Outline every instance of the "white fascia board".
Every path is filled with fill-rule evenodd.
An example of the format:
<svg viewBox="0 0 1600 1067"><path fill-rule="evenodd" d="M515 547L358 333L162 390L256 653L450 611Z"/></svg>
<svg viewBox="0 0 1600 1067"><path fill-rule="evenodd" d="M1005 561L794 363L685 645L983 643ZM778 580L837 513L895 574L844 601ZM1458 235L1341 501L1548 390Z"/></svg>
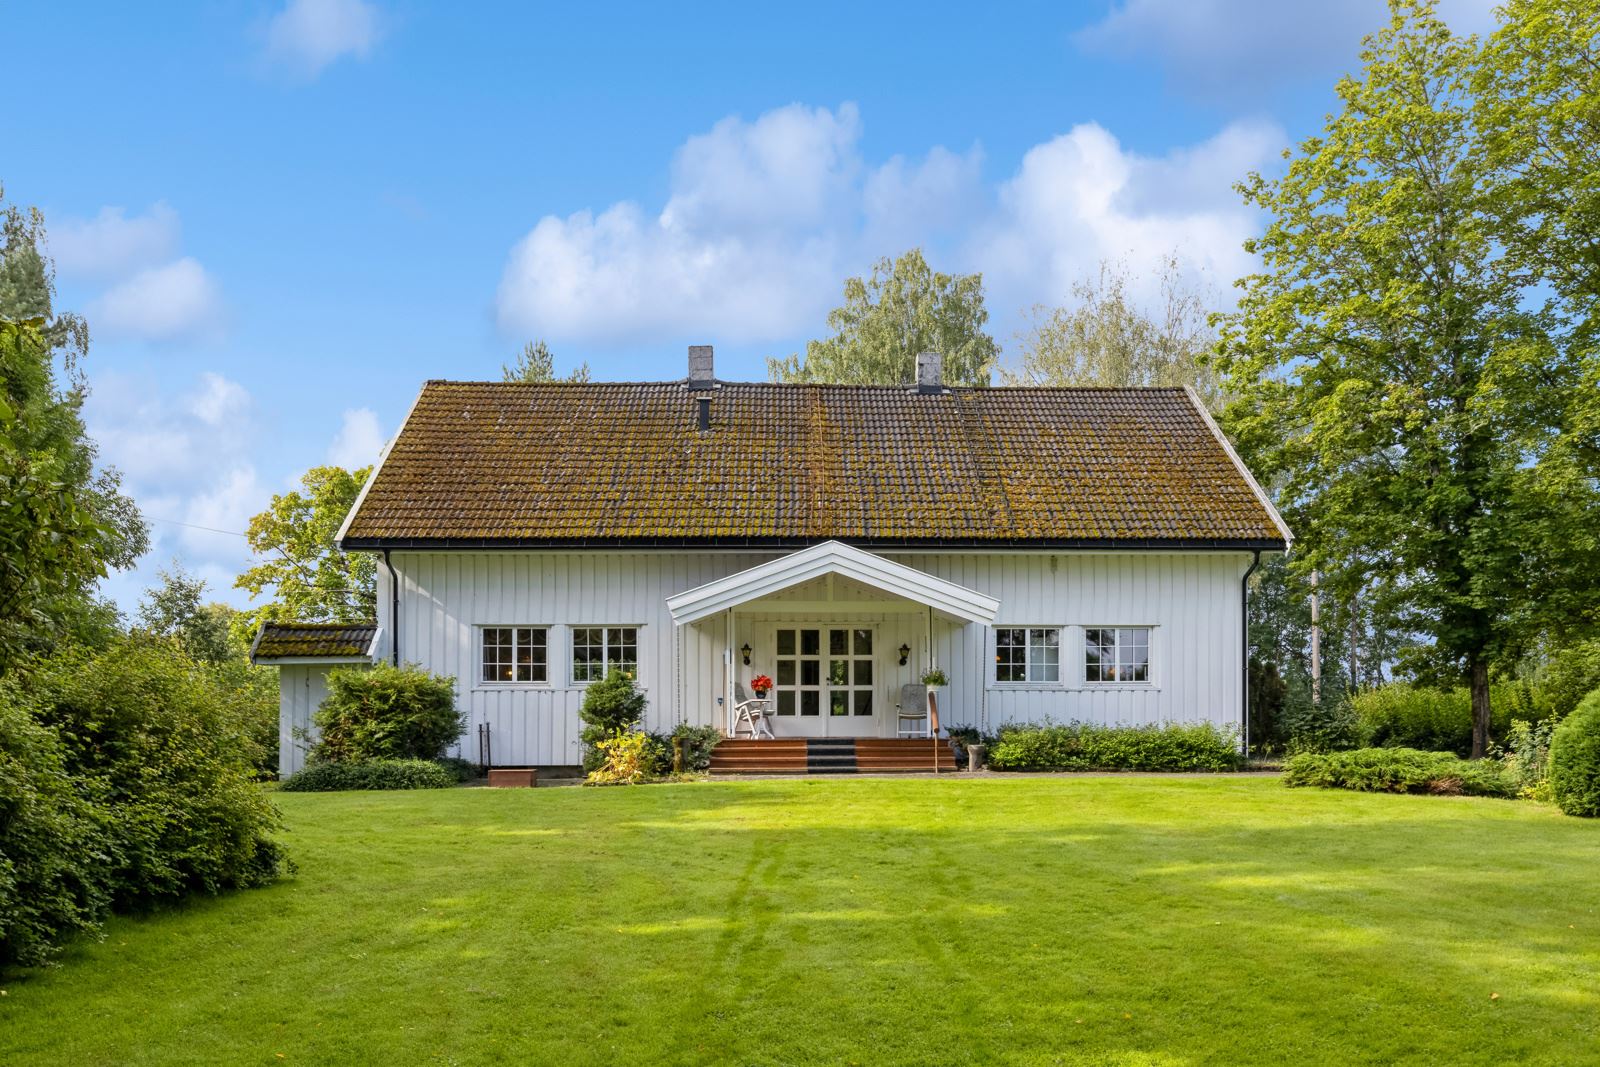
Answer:
<svg viewBox="0 0 1600 1067"><path fill-rule="evenodd" d="M969 622L989 623L998 612L999 602L986 595L836 541L828 541L666 598L675 623L688 624L829 573L839 574L879 590L910 599Z"/></svg>
<svg viewBox="0 0 1600 1067"><path fill-rule="evenodd" d="M1286 546L1292 545L1294 536L1267 494L1233 447L1193 387L1185 384L1184 389L1193 405L1231 461L1264 508L1284 539Z"/></svg>

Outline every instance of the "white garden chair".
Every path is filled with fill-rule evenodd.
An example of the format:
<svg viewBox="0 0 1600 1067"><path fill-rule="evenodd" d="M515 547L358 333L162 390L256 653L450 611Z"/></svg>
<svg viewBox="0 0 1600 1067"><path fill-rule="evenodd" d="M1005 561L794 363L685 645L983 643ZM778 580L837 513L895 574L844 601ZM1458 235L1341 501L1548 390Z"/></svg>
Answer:
<svg viewBox="0 0 1600 1067"><path fill-rule="evenodd" d="M757 739L764 734L767 739L776 739L770 725L770 701L765 698L750 698L741 682L735 681L735 718L732 733L736 739L741 729L749 729L750 739Z"/></svg>

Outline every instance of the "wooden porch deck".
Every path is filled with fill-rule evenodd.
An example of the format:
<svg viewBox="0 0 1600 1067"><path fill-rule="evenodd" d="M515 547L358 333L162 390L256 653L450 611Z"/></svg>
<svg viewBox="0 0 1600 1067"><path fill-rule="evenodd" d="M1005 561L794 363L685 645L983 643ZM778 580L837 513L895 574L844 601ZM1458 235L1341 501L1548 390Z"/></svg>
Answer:
<svg viewBox="0 0 1600 1067"><path fill-rule="evenodd" d="M907 773L957 770L954 754L947 740L875 738L780 738L775 740L723 739L713 751L710 769L711 774L795 774Z"/></svg>

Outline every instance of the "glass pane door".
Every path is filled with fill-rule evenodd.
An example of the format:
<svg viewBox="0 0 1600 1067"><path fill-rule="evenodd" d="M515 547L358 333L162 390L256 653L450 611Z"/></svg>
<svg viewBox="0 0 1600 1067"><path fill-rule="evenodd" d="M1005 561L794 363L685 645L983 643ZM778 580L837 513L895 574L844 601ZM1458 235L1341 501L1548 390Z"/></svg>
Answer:
<svg viewBox="0 0 1600 1067"><path fill-rule="evenodd" d="M830 717L870 716L874 713L873 664L872 656L873 634L870 629L852 629L833 627L828 630L828 704Z"/></svg>
<svg viewBox="0 0 1600 1067"><path fill-rule="evenodd" d="M871 719L876 713L875 693L874 634L868 627L780 625L775 629L774 712L780 718L776 725L778 736L822 736L826 735L855 736L874 733L878 725Z"/></svg>
<svg viewBox="0 0 1600 1067"><path fill-rule="evenodd" d="M823 699L822 660L821 650L822 632L820 628L798 628L779 628L776 632L775 712L779 717L820 718Z"/></svg>

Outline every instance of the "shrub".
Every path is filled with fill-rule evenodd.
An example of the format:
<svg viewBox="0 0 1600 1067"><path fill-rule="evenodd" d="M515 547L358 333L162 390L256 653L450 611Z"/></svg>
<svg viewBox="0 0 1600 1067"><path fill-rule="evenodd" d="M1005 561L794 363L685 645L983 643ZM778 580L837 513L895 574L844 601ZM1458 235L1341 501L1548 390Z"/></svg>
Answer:
<svg viewBox="0 0 1600 1067"><path fill-rule="evenodd" d="M0 701L0 966L16 964L32 966L48 962L62 941L73 934L95 930L111 905L105 858L110 854L110 839L99 812L81 795L80 785L67 771L56 733L40 725L6 693Z"/></svg>
<svg viewBox="0 0 1600 1067"><path fill-rule="evenodd" d="M1320 704L1313 702L1307 692L1288 702L1283 710L1282 725L1286 740L1285 749L1290 753L1308 752L1321 753L1350 749L1361 743L1357 717L1348 700L1325 697Z"/></svg>
<svg viewBox="0 0 1600 1067"><path fill-rule="evenodd" d="M605 760L598 745L640 724L647 706L647 698L638 689L632 675L613 668L605 678L589 685L578 713L585 726L580 735L584 748L584 769L589 772L598 769Z"/></svg>
<svg viewBox="0 0 1600 1067"><path fill-rule="evenodd" d="M1592 692L1600 688L1600 641L1592 641L1566 648L1554 654L1550 659L1543 681L1542 687L1549 714L1558 719L1565 718Z"/></svg>
<svg viewBox="0 0 1600 1067"><path fill-rule="evenodd" d="M988 751L988 766L998 770L1128 770L1151 771L1219 771L1236 769L1241 763L1236 737L1208 723L1131 727L1113 727L1077 723L1065 725L1032 725L1003 727Z"/></svg>
<svg viewBox="0 0 1600 1067"><path fill-rule="evenodd" d="M1292 756L1285 765L1285 785L1351 789L1359 791L1514 797L1519 785L1496 761L1466 761L1451 753L1422 751L1406 748L1365 748L1328 754L1304 753Z"/></svg>
<svg viewBox="0 0 1600 1067"><path fill-rule="evenodd" d="M1600 817L1600 690L1595 690L1554 730L1550 746L1548 776L1550 791L1556 803L1565 814L1587 817Z"/></svg>
<svg viewBox="0 0 1600 1067"><path fill-rule="evenodd" d="M449 788L459 783L455 769L438 761L407 759L377 759L355 761L314 763L283 780L278 788L286 791L323 792L369 790L400 790Z"/></svg>
<svg viewBox="0 0 1600 1067"><path fill-rule="evenodd" d="M434 761L451 773L458 784L474 780L481 777L479 766L467 760L455 757L442 757Z"/></svg>
<svg viewBox="0 0 1600 1067"><path fill-rule="evenodd" d="M589 773L587 779L590 784L636 784L651 776L652 753L652 742L659 744L660 739L638 731L627 731L601 740L596 744L601 764Z"/></svg>
<svg viewBox="0 0 1600 1067"><path fill-rule="evenodd" d="M313 717L320 737L309 758L319 762L349 762L379 760L433 760L464 732L465 720L455 707L454 680L433 675L413 665L398 667L382 663L370 668L352 667L332 669L327 676L328 694Z"/></svg>
<svg viewBox="0 0 1600 1067"><path fill-rule="evenodd" d="M694 726L683 722L672 731L671 738L683 738L684 770L688 772L703 772L709 768L714 748L723 739L720 731L715 726ZM670 770L670 745L668 758Z"/></svg>
<svg viewBox="0 0 1600 1067"><path fill-rule="evenodd" d="M60 738L62 765L81 785L80 794L97 809L106 833L105 849L96 858L114 907L128 908L176 898L193 890L214 893L226 888L260 885L278 876L286 862L271 834L278 824L277 812L253 780L255 773L250 718L239 693L223 684L215 671L192 660L163 638L129 638L98 652L70 648L37 664L13 690L32 716Z"/></svg>
<svg viewBox="0 0 1600 1067"><path fill-rule="evenodd" d="M1499 761L1508 776L1517 784L1519 797L1545 802L1552 800L1548 779L1548 756L1555 720L1546 718L1532 723L1519 719L1511 722L1505 747L1491 743L1488 754Z"/></svg>
<svg viewBox="0 0 1600 1067"><path fill-rule="evenodd" d="M1429 751L1448 751L1464 756L1471 753L1472 723L1470 692L1464 688L1445 690L1416 687L1406 683L1396 683L1357 693L1350 701L1356 717L1361 744L1371 747L1406 747ZM1497 683L1491 690L1491 737L1507 738L1513 718L1537 719L1545 716L1545 703L1527 683Z"/></svg>

